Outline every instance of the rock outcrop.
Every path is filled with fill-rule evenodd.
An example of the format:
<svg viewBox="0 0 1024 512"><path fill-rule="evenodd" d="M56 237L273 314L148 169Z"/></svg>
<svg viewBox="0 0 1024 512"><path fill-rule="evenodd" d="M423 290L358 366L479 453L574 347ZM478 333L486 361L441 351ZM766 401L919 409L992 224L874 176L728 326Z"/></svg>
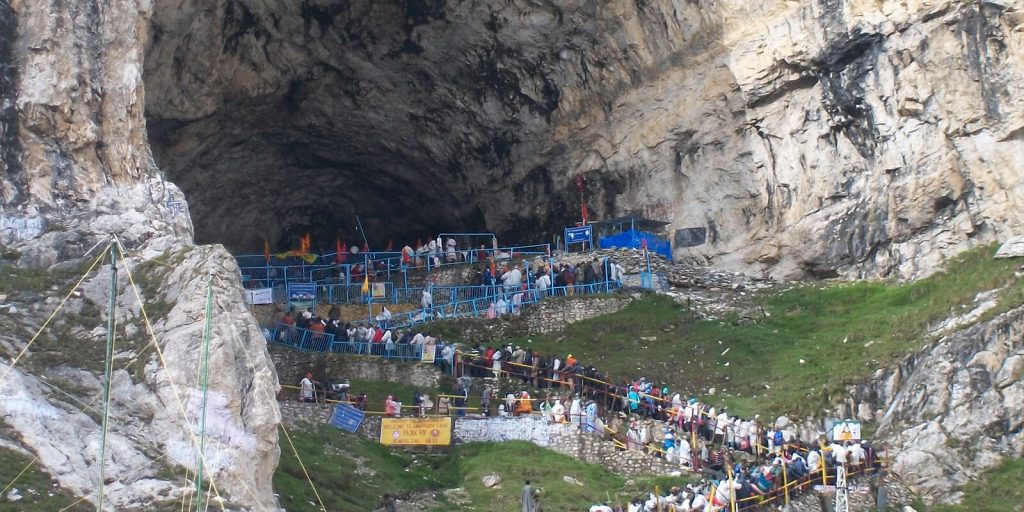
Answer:
<svg viewBox="0 0 1024 512"><path fill-rule="evenodd" d="M277 378L263 338L239 292L240 284L233 258L220 247L183 249L170 258L140 266L137 258L128 259L142 290L157 290L154 296L142 295L154 327L151 338L136 298L121 268L109 422L107 441L105 507L114 510L148 510L186 497L195 489L189 481L196 468L198 439L205 433L206 475L226 509L277 509L270 481L278 460L277 427L280 420L276 400ZM9 429L0 434L4 444L12 444L37 456L39 465L75 495L96 499L101 425L101 393L106 314L99 305L106 305L109 270L104 269L81 286L15 367L1 366L5 381L0 388L0 417ZM3 289L10 314L0 334L0 350L11 358L27 346L28 337L60 303L56 296L42 301L37 292ZM204 386L200 378L207 282L212 278L214 293L205 430L200 424Z"/></svg>
<svg viewBox="0 0 1024 512"><path fill-rule="evenodd" d="M124 0L43 3L17 0L0 4L0 257L6 265L2 293L5 302L0 347L6 361L18 354L59 302L57 295L88 252L114 235L127 248L129 263L143 283L151 315L158 311L154 334L164 357L156 357L136 300L121 281L107 457L104 509L113 510L149 510L193 492L186 475L197 466L193 436L198 436L199 386L196 381L207 279L214 278L216 295L206 431L207 479L229 509L277 509L270 481L278 460L276 378L262 337L241 296L238 268L223 247L193 247L190 215L183 194L160 174L149 151L144 105L142 60L150 29L151 1ZM36 464L74 494L93 500L98 487L100 378L103 358L105 280L102 275L87 280L14 368L1 367L0 410L4 425L0 443L36 457ZM23 271L54 286L31 291L31 281L18 280Z"/></svg>
<svg viewBox="0 0 1024 512"><path fill-rule="evenodd" d="M950 254L1021 230L1022 166L1017 156L1024 148L1024 15L1015 1L749 2L530 0L467 2L338 3L222 0L203 8L195 1L155 3L153 34L146 58L147 112L157 159L189 197L198 222L197 237L258 253L265 235L273 241L308 230L327 244L339 233L354 236L352 215L361 212L375 246L390 238L412 240L439 230L490 229L532 242L578 219L580 206L574 177L582 175L592 219L636 211L671 223L668 229L704 228L706 244L687 248L687 231L677 241L675 255L771 276L915 276L929 273Z"/></svg>
<svg viewBox="0 0 1024 512"><path fill-rule="evenodd" d="M876 436L890 444L895 457L892 468L902 484L926 500L946 502L959 500L958 487L977 478L985 470L997 466L1003 458L1024 456L1024 378L1024 306L1010 311L947 336L892 369L878 370L869 383L851 389L851 397L838 412L839 416L880 422Z"/></svg>

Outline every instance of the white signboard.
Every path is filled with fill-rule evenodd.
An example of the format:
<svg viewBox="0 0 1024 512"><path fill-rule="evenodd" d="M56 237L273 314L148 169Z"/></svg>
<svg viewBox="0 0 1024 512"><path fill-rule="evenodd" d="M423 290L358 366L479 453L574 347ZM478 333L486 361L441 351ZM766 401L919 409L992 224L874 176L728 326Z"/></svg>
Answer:
<svg viewBox="0 0 1024 512"><path fill-rule="evenodd" d="M833 420L830 431L832 439L837 442L852 441L857 441L861 440L861 424L859 421L845 420Z"/></svg>
<svg viewBox="0 0 1024 512"><path fill-rule="evenodd" d="M248 304L254 305L269 304L273 303L273 288L260 288L258 289L250 289L244 290L245 300Z"/></svg>

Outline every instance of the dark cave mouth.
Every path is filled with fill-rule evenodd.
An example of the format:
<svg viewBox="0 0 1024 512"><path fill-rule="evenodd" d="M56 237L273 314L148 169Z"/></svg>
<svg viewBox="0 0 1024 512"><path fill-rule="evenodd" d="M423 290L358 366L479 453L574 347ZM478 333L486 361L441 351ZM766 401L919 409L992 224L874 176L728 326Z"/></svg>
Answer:
<svg viewBox="0 0 1024 512"><path fill-rule="evenodd" d="M559 176L558 152L537 156L550 142L551 114L558 109L559 89L529 56L500 53L486 19L452 30L445 2L340 4L328 10L253 0L222 0L209 12L179 10L168 0L156 0L145 62L146 112L150 143L157 166L184 192L190 208L197 243L221 243L234 252L261 252L266 239L274 250L287 250L308 232L315 246L333 247L335 240L363 245L356 218L360 219L371 248L412 244L444 232L495 232L503 245L543 242L577 219L580 208L571 176ZM522 77L505 68L524 64Z"/></svg>

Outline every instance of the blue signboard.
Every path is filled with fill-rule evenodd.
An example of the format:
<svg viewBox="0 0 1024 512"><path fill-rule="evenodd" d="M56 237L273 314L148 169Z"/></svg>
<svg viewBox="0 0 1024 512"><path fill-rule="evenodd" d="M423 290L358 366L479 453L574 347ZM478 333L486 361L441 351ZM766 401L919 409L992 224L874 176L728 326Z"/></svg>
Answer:
<svg viewBox="0 0 1024 512"><path fill-rule="evenodd" d="M344 404L339 404L336 408L330 419L329 423L336 427L347 431L354 434L358 429L364 417L364 412L351 406Z"/></svg>
<svg viewBox="0 0 1024 512"><path fill-rule="evenodd" d="M566 245L577 243L592 243L592 226L586 225L587 226L574 227L565 229L565 241Z"/></svg>
<svg viewBox="0 0 1024 512"><path fill-rule="evenodd" d="M311 283L307 284L297 284L293 283L288 285L288 299L289 305L301 309L305 309L313 306L315 299L316 285Z"/></svg>

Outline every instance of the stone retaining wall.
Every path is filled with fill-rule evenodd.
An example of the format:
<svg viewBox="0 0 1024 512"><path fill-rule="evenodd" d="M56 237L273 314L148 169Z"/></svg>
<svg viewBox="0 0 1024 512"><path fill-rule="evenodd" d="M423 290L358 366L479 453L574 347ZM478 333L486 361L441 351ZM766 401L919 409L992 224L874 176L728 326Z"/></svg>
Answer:
<svg viewBox="0 0 1024 512"><path fill-rule="evenodd" d="M295 386L304 376L306 372L312 372L318 376L324 375L333 379L347 378L364 380L393 382L412 385L420 388L437 389L442 374L435 365L417 362L399 362L378 357L332 354L325 354L306 352L270 344L267 345L277 371L279 380L284 385Z"/></svg>
<svg viewBox="0 0 1024 512"><path fill-rule="evenodd" d="M307 403L292 400L279 401L282 422L290 429L304 430L315 425L324 425L328 423L335 409L335 404ZM379 439L381 416L366 415L356 434L371 439Z"/></svg>
<svg viewBox="0 0 1024 512"><path fill-rule="evenodd" d="M640 452L617 449L612 442L596 435L583 433L577 424L554 423L539 417L512 417L483 419L465 418L456 421L453 435L456 442L502 442L512 440L527 441L585 462L601 465L618 474L625 476L648 474L666 475L673 471L683 471L680 466Z"/></svg>
<svg viewBox="0 0 1024 512"><path fill-rule="evenodd" d="M466 318L442 323L457 341L470 342L495 340L499 341L510 338L543 334L559 331L573 323L620 311L626 307L635 298L630 294L616 293L609 295L577 297L566 297L552 298L523 308L522 314L517 317L508 316L496 319L476 318ZM430 332L430 326L425 326L423 332Z"/></svg>

